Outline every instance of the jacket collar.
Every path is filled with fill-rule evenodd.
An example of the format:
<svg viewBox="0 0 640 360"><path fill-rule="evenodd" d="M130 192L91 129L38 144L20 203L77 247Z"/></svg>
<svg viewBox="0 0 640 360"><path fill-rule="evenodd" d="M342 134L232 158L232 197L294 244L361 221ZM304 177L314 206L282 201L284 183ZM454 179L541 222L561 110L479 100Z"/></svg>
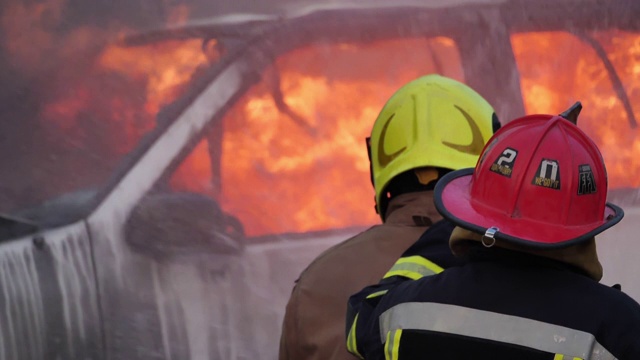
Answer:
<svg viewBox="0 0 640 360"><path fill-rule="evenodd" d="M506 251L507 257L521 258L523 256L527 258L531 257L561 263L570 268L588 276L596 281L600 281L603 275L603 270L598 258L596 249L595 238L580 244L575 245L560 249L548 250L540 250L521 247L499 241L490 249L484 249L480 244L482 240L482 235L470 231L459 227L455 227L452 233L449 242L450 248L455 255L461 256L469 254L471 248L475 254L478 248L485 250L501 250L496 252L502 254Z"/></svg>
<svg viewBox="0 0 640 360"><path fill-rule="evenodd" d="M582 268L557 260L522 252L497 247L487 248L475 244L470 247L466 256L469 262L481 262L488 261L527 267L539 267L552 268L570 271L592 278L592 276Z"/></svg>

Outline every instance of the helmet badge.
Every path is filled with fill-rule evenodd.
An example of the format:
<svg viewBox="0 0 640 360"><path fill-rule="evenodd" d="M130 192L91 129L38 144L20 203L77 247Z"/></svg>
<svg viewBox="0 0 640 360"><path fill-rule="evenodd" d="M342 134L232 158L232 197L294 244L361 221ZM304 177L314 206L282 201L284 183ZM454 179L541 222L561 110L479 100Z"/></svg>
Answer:
<svg viewBox="0 0 640 360"><path fill-rule="evenodd" d="M579 166L579 180L578 195L583 195L592 194L597 192L596 187L595 178L591 168L589 164L583 164Z"/></svg>
<svg viewBox="0 0 640 360"><path fill-rule="evenodd" d="M507 147L501 154L499 158L491 165L490 170L491 171L496 173L510 178L512 174L515 161L518 155L518 151L512 148Z"/></svg>
<svg viewBox="0 0 640 360"><path fill-rule="evenodd" d="M540 163L537 172L532 181L532 184L535 185L557 190L560 190L560 184L561 186L560 177L559 165L558 161L550 159L545 159L543 158Z"/></svg>

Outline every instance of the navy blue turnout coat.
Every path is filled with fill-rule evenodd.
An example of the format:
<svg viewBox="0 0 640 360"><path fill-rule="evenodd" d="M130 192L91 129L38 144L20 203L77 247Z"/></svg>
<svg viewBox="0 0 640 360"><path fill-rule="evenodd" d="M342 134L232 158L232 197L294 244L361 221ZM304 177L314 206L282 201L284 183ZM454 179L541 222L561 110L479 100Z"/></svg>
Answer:
<svg viewBox="0 0 640 360"><path fill-rule="evenodd" d="M454 225L443 219L431 227L398 261L379 284L367 287L349 299L346 329L348 351L364 359L431 359L448 360L459 359L582 360L609 359L640 360L640 305L620 290L600 284L579 269L558 261L525 253L498 248L473 247L464 260L452 257L447 243Z"/></svg>

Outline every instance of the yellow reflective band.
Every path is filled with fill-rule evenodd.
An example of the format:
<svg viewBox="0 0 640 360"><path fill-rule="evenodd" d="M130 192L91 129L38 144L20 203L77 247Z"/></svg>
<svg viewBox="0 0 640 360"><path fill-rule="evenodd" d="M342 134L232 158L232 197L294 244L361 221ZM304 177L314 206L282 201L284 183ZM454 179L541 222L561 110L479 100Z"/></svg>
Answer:
<svg viewBox="0 0 640 360"><path fill-rule="evenodd" d="M404 270L396 270L394 271L390 271L385 274L384 279L394 276L401 276L409 278L413 280L417 280L425 276L421 273L412 271Z"/></svg>
<svg viewBox="0 0 640 360"><path fill-rule="evenodd" d="M564 355L562 354L555 354L554 359L552 360L565 360ZM577 357L573 357L572 360L584 360L584 359Z"/></svg>
<svg viewBox="0 0 640 360"><path fill-rule="evenodd" d="M385 294L389 291L387 290L380 290L382 291L375 292L367 296L366 298L369 299L384 295Z"/></svg>
<svg viewBox="0 0 640 360"><path fill-rule="evenodd" d="M358 352L356 338L356 327L358 319L358 313L355 317L347 337L347 350L354 355L360 358L360 359L364 359L360 353Z"/></svg>
<svg viewBox="0 0 640 360"><path fill-rule="evenodd" d="M443 268L421 256L414 256L404 257L399 259L393 266L384 276L383 278L388 278L394 276L401 276L416 280L425 276L437 274L443 271Z"/></svg>
<svg viewBox="0 0 640 360"><path fill-rule="evenodd" d="M387 334L384 350L385 356L385 360L399 360L399 350L400 340L402 332L402 329L395 329L397 330L389 331Z"/></svg>

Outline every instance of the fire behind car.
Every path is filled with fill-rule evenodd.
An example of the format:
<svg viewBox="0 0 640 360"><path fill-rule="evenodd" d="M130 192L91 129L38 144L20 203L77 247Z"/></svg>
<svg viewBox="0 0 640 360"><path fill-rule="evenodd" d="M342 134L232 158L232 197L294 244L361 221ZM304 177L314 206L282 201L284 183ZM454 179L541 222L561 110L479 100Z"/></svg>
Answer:
<svg viewBox="0 0 640 360"><path fill-rule="evenodd" d="M465 82L481 92L493 104L503 122L529 112L560 112L579 99L585 106L579 125L599 144L608 167L612 199L626 207L627 219L604 235L600 247L607 283L619 282L637 300L640 296L633 274L638 265L633 259L637 188L640 184L635 105L640 99L637 58L640 53L639 6L629 0L606 6L598 1L459 1L407 1L390 6L376 1L286 6L277 14L238 13L132 33L96 49L91 62L78 69L59 70L83 76L52 77L30 124L24 125L38 141L14 147L2 170L3 194L0 253L0 359L275 359L284 307L298 273L320 252L377 222L364 142L378 111L396 89L417 76L436 72ZM84 28L68 38L84 42ZM23 62L29 58L20 52L11 54Z"/></svg>

